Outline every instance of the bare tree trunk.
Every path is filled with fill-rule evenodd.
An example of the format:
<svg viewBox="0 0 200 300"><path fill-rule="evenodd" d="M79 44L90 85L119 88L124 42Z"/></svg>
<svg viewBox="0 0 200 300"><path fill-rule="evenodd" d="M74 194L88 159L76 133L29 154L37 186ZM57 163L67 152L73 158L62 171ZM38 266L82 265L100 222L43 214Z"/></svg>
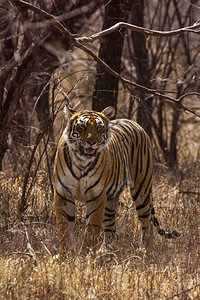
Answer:
<svg viewBox="0 0 200 300"><path fill-rule="evenodd" d="M105 107L110 105L114 106L117 112L118 83L118 79L109 74L101 65L97 65L96 74L96 79L94 91L93 96L92 108L95 110L100 111L104 109ZM114 70L119 74L121 70L121 58L124 41L124 30L120 30L120 31L113 33L108 36L103 37L101 41L99 53L99 57ZM127 22L128 17L130 8L130 0L125 5L123 0L113 0L109 1L105 0L105 8L104 21L102 30L108 28L121 21Z"/></svg>
<svg viewBox="0 0 200 300"><path fill-rule="evenodd" d="M138 83L144 86L148 87L150 86L149 79L150 78L148 62L149 62L148 55L148 50L146 44L146 37L142 34L132 31L131 34L133 44L134 54L134 63L136 70L137 75ZM151 137L151 128L152 124L150 123L152 111L152 98L145 94L145 92L141 90L138 91L140 102L138 103L137 118L137 122L142 125ZM138 26L144 27L144 0L134 0L133 3L131 13L131 23Z"/></svg>
<svg viewBox="0 0 200 300"><path fill-rule="evenodd" d="M47 76L42 80L44 80L42 84L40 83L37 87L37 93L35 89L32 92L32 98L36 94L40 94L41 90L43 92L36 106L36 110L38 119L40 123L40 129L43 130L49 117L49 88L48 83L49 77ZM99 0L93 4L89 10L85 12L84 11L77 16L76 15L72 18L67 19L62 22L66 28L68 28L73 34L77 34L81 28L85 23L86 19L90 17L94 12L96 10L103 4L103 0ZM81 0L77 1L55 0L53 3L51 10L51 14L57 16L61 15L66 11L70 12L76 9L80 9L84 6L91 4L91 0ZM39 70L45 70L47 74L51 75L54 71L57 66L55 66L55 57L52 58L48 55L46 60L41 61L41 63L35 71L39 72ZM63 37L60 33L56 31L56 42L60 41L60 45L66 50L69 50L70 45L67 41L66 37ZM43 2L45 3L41 3L42 7L45 11L48 11L47 3Z"/></svg>
<svg viewBox="0 0 200 300"><path fill-rule="evenodd" d="M1 143L0 152L0 171L2 168L2 161L6 152L8 148L7 142L11 124L19 104L20 98L21 98L27 81L32 71L34 66L38 60L38 50L39 50L38 46L35 46L31 53L27 56L18 68L12 81L7 94L6 98L4 102L1 106L0 117L0 125L1 123L0 132L0 145Z"/></svg>

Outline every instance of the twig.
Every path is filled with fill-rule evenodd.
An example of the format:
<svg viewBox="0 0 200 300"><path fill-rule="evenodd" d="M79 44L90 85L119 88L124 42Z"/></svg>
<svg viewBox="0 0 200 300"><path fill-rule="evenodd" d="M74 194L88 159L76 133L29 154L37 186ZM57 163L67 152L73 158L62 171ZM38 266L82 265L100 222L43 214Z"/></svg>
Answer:
<svg viewBox="0 0 200 300"><path fill-rule="evenodd" d="M191 291L192 290L199 287L200 285L200 284L195 284L197 285L193 286L192 287L182 291L179 293L175 294L171 297L167 298L167 300L174 299L174 297L177 297Z"/></svg>
<svg viewBox="0 0 200 300"><path fill-rule="evenodd" d="M45 154L47 163L47 167L49 176L50 183L52 194L53 195L54 195L53 180L52 182L51 172L49 160L47 149L48 140L47 143L44 134L43 136L43 142L45 150Z"/></svg>
<svg viewBox="0 0 200 300"><path fill-rule="evenodd" d="M190 96L197 95L195 96L200 96L200 93L196 92L190 92L186 93L179 97L177 100L180 101L184 98Z"/></svg>
<svg viewBox="0 0 200 300"><path fill-rule="evenodd" d="M179 191L180 194L189 194L196 195L200 195L200 192L186 191Z"/></svg>
<svg viewBox="0 0 200 300"><path fill-rule="evenodd" d="M50 256L54 256L52 254L43 242L41 241L42 244L45 249Z"/></svg>
<svg viewBox="0 0 200 300"><path fill-rule="evenodd" d="M30 243L28 233L26 228L23 222L21 222L21 225L24 231L26 244L29 255L31 258L35 266L38 266L36 259L35 253Z"/></svg>

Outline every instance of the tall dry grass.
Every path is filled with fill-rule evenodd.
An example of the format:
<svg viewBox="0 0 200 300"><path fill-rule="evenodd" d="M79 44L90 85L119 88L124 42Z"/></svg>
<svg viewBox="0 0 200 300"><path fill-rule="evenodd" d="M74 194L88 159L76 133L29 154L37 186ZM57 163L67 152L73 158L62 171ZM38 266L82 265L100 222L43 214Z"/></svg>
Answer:
<svg viewBox="0 0 200 300"><path fill-rule="evenodd" d="M200 159L199 146L200 126L195 122L195 130L188 123L180 133L179 169L169 170L162 164L155 164L154 187L153 191L156 213L163 227L168 230L177 229L181 234L180 238L172 240L165 240L155 232L153 244L148 252L144 249L139 248L141 230L133 203L127 191L123 191L117 215L117 232L112 251L108 252L101 250L95 254L91 253L85 256L74 253L69 253L63 262L55 257L58 252L58 243L55 220L53 211L52 196L47 174L42 170L38 172L28 198L28 207L23 217L23 225L19 217L18 210L22 192L23 178L5 169L0 175L1 186L0 191L0 292L0 299L200 299L200 172L199 163ZM80 247L84 229L84 207L77 205L77 221L75 231L76 250ZM32 248L34 257L31 254L25 232L26 228L28 236L29 243Z"/></svg>

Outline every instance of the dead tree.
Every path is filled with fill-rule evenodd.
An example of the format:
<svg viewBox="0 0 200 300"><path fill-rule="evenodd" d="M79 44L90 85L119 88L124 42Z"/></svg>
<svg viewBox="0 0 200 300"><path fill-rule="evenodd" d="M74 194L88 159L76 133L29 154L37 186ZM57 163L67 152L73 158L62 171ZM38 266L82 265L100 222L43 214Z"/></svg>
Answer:
<svg viewBox="0 0 200 300"><path fill-rule="evenodd" d="M117 112L118 84L119 80L110 74L98 63L96 70L96 78L93 96L92 108L98 111L102 111L105 107L110 105L114 106ZM125 31L123 29L113 33L108 36L103 37L101 41L99 53L99 58L107 64L115 71L120 75L121 69L121 57L123 48L124 40L124 35ZM104 17L103 26L102 30L106 29L121 21L127 22L130 9L130 1L125 2L121 0L113 0L109 1L104 1L105 5L105 10Z"/></svg>
<svg viewBox="0 0 200 300"><path fill-rule="evenodd" d="M131 34L131 47L133 60L135 67L137 78L137 83L141 85L145 86L149 88L150 86L149 60L146 39L145 35L138 32L132 31ZM152 99L151 95L149 95L143 90L137 90L137 97L138 101L137 114L137 121L147 132L151 137L152 133L151 129L152 127L151 121L152 109L153 111L152 104ZM144 0L134 0L131 11L131 18L130 23L144 28Z"/></svg>

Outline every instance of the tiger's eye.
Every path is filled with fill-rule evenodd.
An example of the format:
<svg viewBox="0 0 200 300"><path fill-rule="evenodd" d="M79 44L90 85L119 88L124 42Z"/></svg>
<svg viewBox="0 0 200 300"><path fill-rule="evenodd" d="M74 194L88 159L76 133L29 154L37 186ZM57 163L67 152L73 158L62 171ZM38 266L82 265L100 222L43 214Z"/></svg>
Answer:
<svg viewBox="0 0 200 300"><path fill-rule="evenodd" d="M72 135L74 138L78 138L79 137L79 133L77 132L73 132Z"/></svg>
<svg viewBox="0 0 200 300"><path fill-rule="evenodd" d="M78 126L80 129L85 129L85 125L83 123L79 123Z"/></svg>
<svg viewBox="0 0 200 300"><path fill-rule="evenodd" d="M97 130L99 131L105 126L102 124L100 124L97 126Z"/></svg>

